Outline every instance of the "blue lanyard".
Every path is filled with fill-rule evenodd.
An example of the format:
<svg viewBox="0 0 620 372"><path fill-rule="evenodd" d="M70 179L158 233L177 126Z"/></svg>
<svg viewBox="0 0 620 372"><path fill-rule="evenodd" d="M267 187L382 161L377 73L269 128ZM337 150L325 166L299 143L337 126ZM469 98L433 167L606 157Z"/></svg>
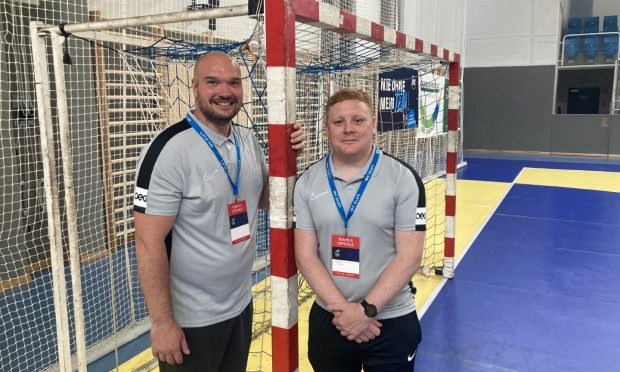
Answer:
<svg viewBox="0 0 620 372"><path fill-rule="evenodd" d="M220 163L228 179L233 191L233 195L236 201L238 200L239 190L239 183L241 163L240 148L238 141L237 136L232 127L231 128L236 149L237 159L237 176L235 182L231 179L230 173L226 164L223 158L214 143L210 139L206 133L191 115L187 113L186 119L197 133L198 133L207 144L210 148Z"/></svg>
<svg viewBox="0 0 620 372"><path fill-rule="evenodd" d="M375 145L375 151L371 163L357 191L356 195L351 204L348 213L346 215L340 198L334 182L330 164L330 156L329 154L325 161L326 167L326 172L331 192L337 208L344 222L345 230L345 235L347 235L348 226L348 222L352 216L373 173L379 158L380 150Z"/></svg>

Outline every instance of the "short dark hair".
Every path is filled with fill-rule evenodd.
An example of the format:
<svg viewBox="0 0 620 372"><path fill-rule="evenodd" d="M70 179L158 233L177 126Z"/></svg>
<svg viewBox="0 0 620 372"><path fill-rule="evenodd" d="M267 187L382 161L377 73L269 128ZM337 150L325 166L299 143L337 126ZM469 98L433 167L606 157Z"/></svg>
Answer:
<svg viewBox="0 0 620 372"><path fill-rule="evenodd" d="M325 117L325 121L327 121L329 111L332 106L338 103L349 100L354 100L362 102L366 104L372 110L372 102L369 94L364 91L360 89L354 88L342 88L332 95L328 99L326 104L324 113Z"/></svg>

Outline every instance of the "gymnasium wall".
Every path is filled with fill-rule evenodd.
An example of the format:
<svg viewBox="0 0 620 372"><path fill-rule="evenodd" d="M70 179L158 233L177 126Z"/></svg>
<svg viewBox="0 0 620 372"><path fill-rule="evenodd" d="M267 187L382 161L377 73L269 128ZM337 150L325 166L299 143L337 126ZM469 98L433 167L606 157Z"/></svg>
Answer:
<svg viewBox="0 0 620 372"><path fill-rule="evenodd" d="M463 48L465 40L465 7L468 2L461 0L404 0L404 6L403 29L405 33L454 51L463 54L464 52Z"/></svg>
<svg viewBox="0 0 620 372"><path fill-rule="evenodd" d="M606 15L620 15L620 3L616 0L590 0L593 1L592 8L593 12L592 15L597 15L601 16ZM573 3L576 3L581 0L572 0Z"/></svg>
<svg viewBox="0 0 620 372"><path fill-rule="evenodd" d="M569 154L620 155L620 115L556 115L551 113L555 66L513 66L511 67L488 67L466 68L464 76L465 95L464 108L464 149L469 150L489 150L564 153Z"/></svg>
<svg viewBox="0 0 620 372"><path fill-rule="evenodd" d="M558 107L554 107L553 101L555 78L555 59L559 52L559 42L567 14L580 16L611 14L620 14L620 2L608 0L580 1L532 0L502 1L489 0L473 0L467 2L466 16L467 20L465 52L463 117L465 150L489 150L542 152L603 155L618 154L618 136L620 115L556 115ZM560 100L559 113L566 113ZM558 92L564 92L568 87L560 86ZM585 84L582 77L577 83ZM587 76L586 81L596 77Z"/></svg>
<svg viewBox="0 0 620 372"><path fill-rule="evenodd" d="M514 67L474 67L465 69L464 78L465 93L464 108L464 149L542 151L549 151L551 139L550 135L554 72L554 66L518 66Z"/></svg>
<svg viewBox="0 0 620 372"><path fill-rule="evenodd" d="M467 2L466 17L467 21L465 59L465 68L478 67L554 65L558 47L557 40L561 23L560 14L560 3L556 0L473 0Z"/></svg>

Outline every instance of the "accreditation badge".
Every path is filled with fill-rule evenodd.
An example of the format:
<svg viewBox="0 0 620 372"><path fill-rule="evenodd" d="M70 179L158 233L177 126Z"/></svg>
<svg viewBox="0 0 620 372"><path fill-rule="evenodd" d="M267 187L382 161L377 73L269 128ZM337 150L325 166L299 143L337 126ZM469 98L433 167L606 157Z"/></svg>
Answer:
<svg viewBox="0 0 620 372"><path fill-rule="evenodd" d="M353 278L360 278L359 261L360 238L355 236L336 235L332 235L332 274L335 276L341 276Z"/></svg>
<svg viewBox="0 0 620 372"><path fill-rule="evenodd" d="M241 199L240 201L231 203L228 206L228 211L231 235L231 240L233 245L250 239L250 231L249 224L246 201Z"/></svg>

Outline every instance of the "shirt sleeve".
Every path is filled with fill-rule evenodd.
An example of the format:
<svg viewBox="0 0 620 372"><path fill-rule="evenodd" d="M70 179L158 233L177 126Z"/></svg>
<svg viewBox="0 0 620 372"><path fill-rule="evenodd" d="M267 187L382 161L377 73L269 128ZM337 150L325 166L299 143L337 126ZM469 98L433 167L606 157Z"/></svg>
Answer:
<svg viewBox="0 0 620 372"><path fill-rule="evenodd" d="M300 175L295 184L294 191L294 202L295 224L295 228L302 230L316 231L316 229L311 214L308 203L307 187L308 177L308 171L305 171Z"/></svg>
<svg viewBox="0 0 620 372"><path fill-rule="evenodd" d="M263 179L263 187L268 184L269 180L269 169L264 150L259 141L258 134L254 132L250 132L249 138L251 138L251 142L254 147L254 152L258 162L260 162L261 172Z"/></svg>
<svg viewBox="0 0 620 372"><path fill-rule="evenodd" d="M180 203L182 198L183 180L181 169L182 164L178 159L176 155L166 147L158 153L151 151L149 146L142 151L139 164L136 175L136 189L134 197L134 210L151 215L172 216L176 216L178 212ZM140 181L145 179L149 180L141 183Z"/></svg>
<svg viewBox="0 0 620 372"><path fill-rule="evenodd" d="M413 169L409 169L403 166L402 169L402 176L397 187L397 197L395 215L395 229L403 231L426 231L426 205L424 185L421 179Z"/></svg>

